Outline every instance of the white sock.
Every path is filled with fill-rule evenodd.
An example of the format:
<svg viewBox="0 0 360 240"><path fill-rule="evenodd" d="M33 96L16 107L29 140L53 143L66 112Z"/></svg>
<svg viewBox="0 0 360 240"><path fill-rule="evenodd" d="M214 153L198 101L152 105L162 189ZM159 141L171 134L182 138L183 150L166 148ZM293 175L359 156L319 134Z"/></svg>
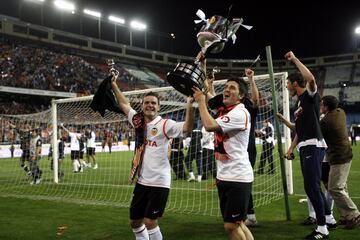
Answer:
<svg viewBox="0 0 360 240"><path fill-rule="evenodd" d="M189 172L189 174L190 178L194 178L195 179L194 173L193 172Z"/></svg>
<svg viewBox="0 0 360 240"><path fill-rule="evenodd" d="M256 221L256 215L254 214L247 214L247 218L250 220L252 220Z"/></svg>
<svg viewBox="0 0 360 240"><path fill-rule="evenodd" d="M326 235L330 234L329 233L329 232L326 226L326 225L322 226L317 226L317 227L316 231Z"/></svg>
<svg viewBox="0 0 360 240"><path fill-rule="evenodd" d="M202 175L198 175L197 177L197 181L200 182L201 182L202 178Z"/></svg>
<svg viewBox="0 0 360 240"><path fill-rule="evenodd" d="M309 216L315 219L316 219L316 214L312 204L309 198L307 196L307 200L308 208Z"/></svg>
<svg viewBox="0 0 360 240"><path fill-rule="evenodd" d="M149 238L151 240L162 240L163 238L163 237L160 230L159 226L155 227L154 229L148 230Z"/></svg>
<svg viewBox="0 0 360 240"><path fill-rule="evenodd" d="M136 239L137 240L149 240L149 235L146 227L145 226L145 225L140 226L142 227L137 228L133 228L132 231L134 232Z"/></svg>
<svg viewBox="0 0 360 240"><path fill-rule="evenodd" d="M331 224L335 224L336 222L336 221L332 214L330 215L325 215L326 221L326 223Z"/></svg>

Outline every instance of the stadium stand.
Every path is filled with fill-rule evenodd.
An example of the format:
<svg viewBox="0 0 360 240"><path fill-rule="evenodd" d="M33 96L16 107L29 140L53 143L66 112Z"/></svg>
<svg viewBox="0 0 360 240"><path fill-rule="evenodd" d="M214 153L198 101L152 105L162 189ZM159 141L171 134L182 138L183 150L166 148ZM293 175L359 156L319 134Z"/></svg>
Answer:
<svg viewBox="0 0 360 240"><path fill-rule="evenodd" d="M72 92L78 95L86 95L93 94L101 80L107 75L108 67L105 63L107 58L114 58L116 63L115 68L120 71L119 84L124 91L164 86L168 85L166 81L166 73L174 67L177 62L186 62L193 61L193 57L189 57L153 51L100 40L89 39L83 36L71 33L66 33L41 26L27 24L15 19L11 19L0 16L2 25L0 39L0 61L1 79L0 86L5 86L18 88L39 89L61 92ZM316 75L320 93L329 94L339 97L339 92L346 104L354 105L360 102L360 96L356 94L360 84L360 53L350 54L303 59L304 61ZM216 79L223 79L229 76L241 76L244 68L248 66L251 60L234 60L214 59L208 58L207 63L209 70L215 67L221 68L221 72L217 74ZM274 60L274 71L293 71L293 67L283 60ZM0 113L6 113L13 112L12 104L28 104L15 101L4 103ZM266 61L260 61L254 67L259 75L267 72ZM31 108L36 111L43 108L37 107L23 107L27 113ZM35 34L40 31L44 33L41 38ZM111 49L98 48L100 46L111 46ZM347 87L340 89L341 83L346 83ZM66 35L66 39L60 36Z"/></svg>

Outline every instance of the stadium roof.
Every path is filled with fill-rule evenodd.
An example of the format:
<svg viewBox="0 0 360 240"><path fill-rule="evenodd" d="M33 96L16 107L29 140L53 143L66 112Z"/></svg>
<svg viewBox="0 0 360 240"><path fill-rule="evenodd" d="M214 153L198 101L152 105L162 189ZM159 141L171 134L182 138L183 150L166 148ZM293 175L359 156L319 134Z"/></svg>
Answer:
<svg viewBox="0 0 360 240"><path fill-rule="evenodd" d="M226 16L230 5L233 4L232 12L234 17L243 17L245 24L254 26L252 30L248 31L242 27L237 34L238 38L235 44L227 43L224 51L216 56L216 58L253 58L264 51L265 46L271 45L274 58L281 58L286 51L293 50L299 57L308 57L347 53L354 51L356 40L360 42L360 37L354 34L355 27L360 24L360 1L351 1L347 2L341 1L267 1L236 1L222 0L217 2L213 0L180 1L160 0L76 0L67 0L76 3L77 10L87 8L97 10L104 16L113 14L124 18L128 23L133 19L139 19L148 25L148 31L155 31L170 35L174 33L176 37L173 41L174 52L183 55L195 56L199 48L197 44L194 20L199 18L195 15L197 9L202 9L209 19L212 15L219 15ZM25 0L15 1L0 1L0 13L18 15L18 8L16 2ZM53 17L52 21L59 21Z"/></svg>

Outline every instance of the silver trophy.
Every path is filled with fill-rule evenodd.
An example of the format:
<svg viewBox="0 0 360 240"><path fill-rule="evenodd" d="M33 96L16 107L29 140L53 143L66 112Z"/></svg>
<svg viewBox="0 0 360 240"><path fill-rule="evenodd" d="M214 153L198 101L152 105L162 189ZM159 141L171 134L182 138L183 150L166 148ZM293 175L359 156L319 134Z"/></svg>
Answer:
<svg viewBox="0 0 360 240"><path fill-rule="evenodd" d="M253 27L252 26L242 25L243 19L241 18L234 18L230 20L219 15L213 15L210 19L206 19L205 14L202 10L199 9L196 14L201 19L193 21L197 24L203 24L197 35L198 44L200 45L202 53L204 54L208 51L211 53L218 53L222 51L226 42L231 38L235 44L236 37L235 32L242 26L249 30ZM200 65L200 60L196 59L194 63L178 63L174 70L169 72L167 75L167 80L171 86L172 86L178 91L190 97L193 94L192 87L197 87L202 90L206 91L204 83L206 76ZM229 10L230 13L231 6Z"/></svg>
<svg viewBox="0 0 360 240"><path fill-rule="evenodd" d="M110 75L112 75L112 74L114 71L115 75L119 75L119 71L114 68L115 64L114 59L110 59L112 58L108 59L107 58L106 62L108 66Z"/></svg>

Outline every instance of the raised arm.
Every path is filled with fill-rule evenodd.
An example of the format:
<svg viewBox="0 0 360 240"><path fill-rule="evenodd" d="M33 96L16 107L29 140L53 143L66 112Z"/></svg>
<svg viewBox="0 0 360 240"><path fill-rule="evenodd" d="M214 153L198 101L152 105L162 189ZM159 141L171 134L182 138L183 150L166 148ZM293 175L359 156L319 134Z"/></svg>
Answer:
<svg viewBox="0 0 360 240"><path fill-rule="evenodd" d="M254 107L258 107L259 105L259 94L257 86L253 77L254 75L254 71L250 69L245 69L245 74L249 81L250 86L251 98Z"/></svg>
<svg viewBox="0 0 360 240"><path fill-rule="evenodd" d="M316 83L314 75L311 72L294 54L291 50L290 52L286 53L285 56L286 59L293 62L296 66L302 75L304 79L308 85L309 89L311 92L315 92L316 90Z"/></svg>
<svg viewBox="0 0 360 240"><path fill-rule="evenodd" d="M205 86L207 90L205 97L206 95L206 102L208 102L208 100L212 98L217 95L216 94L215 89L213 85L213 81L215 80L214 73L210 73L212 74L208 74L204 83Z"/></svg>
<svg viewBox="0 0 360 240"><path fill-rule="evenodd" d="M60 127L68 133L70 133L70 131L68 129L64 127L63 122L62 124L61 122Z"/></svg>
<svg viewBox="0 0 360 240"><path fill-rule="evenodd" d="M197 54L196 60L200 65L200 67L203 71L205 74L206 78L204 82L204 84L206 91L206 101L208 101L208 100L216 95L215 90L213 86L214 75L212 74L207 75L206 65L206 61L204 53L201 51L199 51L198 56Z"/></svg>
<svg viewBox="0 0 360 240"><path fill-rule="evenodd" d="M285 119L283 115L280 113L276 113L277 116L280 122L284 123L286 126L292 130L295 130L295 123L293 123Z"/></svg>
<svg viewBox="0 0 360 240"><path fill-rule="evenodd" d="M117 84L116 81L118 77L118 72L112 72L112 74L111 85L117 101L120 107L125 114L128 115L128 114L131 109L130 103L123 93L122 93Z"/></svg>
<svg viewBox="0 0 360 240"><path fill-rule="evenodd" d="M186 112L185 119L185 123L183 127L183 132L186 133L190 133L192 131L194 124L194 112L192 104L193 103L193 99L192 97L188 97L187 99Z"/></svg>
<svg viewBox="0 0 360 240"><path fill-rule="evenodd" d="M214 118L209 113L207 108L205 96L201 90L197 88L193 88L194 94L194 96L193 94L195 100L198 104L199 111L203 125L206 131L210 132L214 132L220 130L220 128L218 124Z"/></svg>

